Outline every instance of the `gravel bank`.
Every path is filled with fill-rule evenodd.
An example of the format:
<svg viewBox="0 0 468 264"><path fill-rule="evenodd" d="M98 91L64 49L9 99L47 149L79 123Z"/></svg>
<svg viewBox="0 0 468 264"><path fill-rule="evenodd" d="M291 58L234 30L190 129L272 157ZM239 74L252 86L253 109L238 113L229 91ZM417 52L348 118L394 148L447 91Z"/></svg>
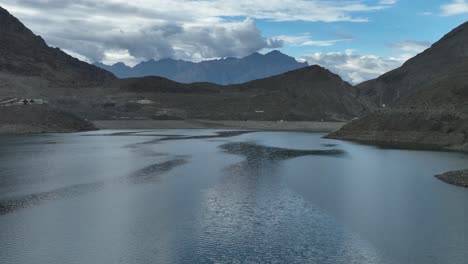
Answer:
<svg viewBox="0 0 468 264"><path fill-rule="evenodd" d="M440 175L436 175L435 177L444 182L458 186L464 187L468 187L468 170L464 170L462 171L454 171L445 173Z"/></svg>
<svg viewBox="0 0 468 264"><path fill-rule="evenodd" d="M375 112L361 119L353 121L327 136L327 138L353 141L371 144L403 148L420 149L454 150L459 151L468 151L468 116L463 113L444 111L440 111L418 110L412 109L410 110L388 110Z"/></svg>
<svg viewBox="0 0 468 264"><path fill-rule="evenodd" d="M216 128L223 129L229 128L236 129L244 129L270 131L300 131L323 132L330 132L342 127L346 123L340 122L322 122L282 121L284 122L276 121L222 121L200 120L100 120L98 121L93 121L96 127L103 129L218 129Z"/></svg>

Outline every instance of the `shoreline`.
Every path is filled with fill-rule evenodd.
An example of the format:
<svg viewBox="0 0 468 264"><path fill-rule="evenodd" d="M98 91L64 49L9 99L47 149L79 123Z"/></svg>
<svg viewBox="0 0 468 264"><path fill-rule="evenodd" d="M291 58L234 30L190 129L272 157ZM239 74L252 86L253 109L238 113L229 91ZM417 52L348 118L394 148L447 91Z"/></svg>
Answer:
<svg viewBox="0 0 468 264"><path fill-rule="evenodd" d="M381 148L394 149L412 150L431 151L454 152L468 154L468 145L454 145L450 146L444 145L440 145L435 143L419 142L408 140L398 140L396 136L391 138L393 140L375 139L371 139L363 137L343 137L330 134L323 137L328 139L346 141L364 145L373 146ZM362 132L363 135L367 132Z"/></svg>
<svg viewBox="0 0 468 264"><path fill-rule="evenodd" d="M245 121L223 120L145 120L96 120L91 122L98 130L105 129L206 129L233 129L265 131L315 132L329 133L336 131L336 132L346 124L345 122L296 121ZM428 144L406 140L393 140L389 141L355 137L340 137L332 134L328 134L324 138L354 142L359 144L370 145L378 147L389 148L415 150L446 151L451 151L467 153L467 146L453 147L442 146L435 144ZM60 130L48 131L50 129L39 127L23 127L19 129L18 125L4 125L0 127L0 135L9 134L21 135L51 133L72 133L77 131ZM441 181L453 185L468 188L468 170L462 170L460 171L451 171L433 176ZM17 133L21 131L24 133Z"/></svg>
<svg viewBox="0 0 468 264"><path fill-rule="evenodd" d="M96 120L91 122L99 129L240 129L264 131L280 131L325 132L331 132L339 129L347 123L343 122L331 122L309 121L246 121L224 120Z"/></svg>
<svg viewBox="0 0 468 264"><path fill-rule="evenodd" d="M0 134L33 134L56 133L67 133L87 131L91 131L96 129L93 124L75 115L50 106L42 104L42 105L29 104L27 105L0 106Z"/></svg>
<svg viewBox="0 0 468 264"><path fill-rule="evenodd" d="M441 151L446 152L457 152L461 153L468 154L468 147L466 144L459 146L440 146L442 145L424 143L411 141L403 141L393 140L395 141L387 140L374 140L364 139L357 137L352 137L348 138L344 137L337 137L332 135L328 135L324 137L326 138L336 140L340 140L352 142L359 144L367 145L382 148L413 150ZM448 184L460 187L468 188L468 169L466 170L460 170L450 171L440 174L433 176L437 179L447 184Z"/></svg>
<svg viewBox="0 0 468 264"><path fill-rule="evenodd" d="M448 172L438 175L434 176L438 179L446 183L457 186L462 187L468 188L468 170L461 170L459 171L452 171Z"/></svg>

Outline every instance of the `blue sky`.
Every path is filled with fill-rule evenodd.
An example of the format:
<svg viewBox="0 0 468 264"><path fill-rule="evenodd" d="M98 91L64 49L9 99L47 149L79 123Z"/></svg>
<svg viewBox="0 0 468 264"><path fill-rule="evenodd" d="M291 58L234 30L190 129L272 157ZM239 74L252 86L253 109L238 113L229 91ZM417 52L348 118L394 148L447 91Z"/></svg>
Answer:
<svg viewBox="0 0 468 264"><path fill-rule="evenodd" d="M301 35L308 34L315 40L335 40L344 37L353 37L326 47L320 46L307 46L303 47L291 45L280 49L293 56L300 57L313 52L321 52L342 51L350 48L361 53L367 53L382 56L399 56L402 52L396 48L396 44L406 42L424 42L433 43L457 26L468 20L468 12L450 16L442 15L441 7L451 1L423 0L401 0L380 11L357 13L356 16L367 18L368 22L357 23L353 22L334 22L330 23L294 21L288 22L277 22L266 20L258 20L257 25L264 34L269 37L280 35Z"/></svg>
<svg viewBox="0 0 468 264"><path fill-rule="evenodd" d="M242 57L255 52L266 52L277 49L300 60L326 67L354 84L370 79L399 66L409 58L424 50L452 29L466 21L468 17L468 0L345 0L211 0L52 0L0 0L0 5L19 18L36 33L41 35L49 45L59 47L74 56L89 62L101 61L110 64L121 61L131 66L143 60L169 58L197 61L227 57Z"/></svg>

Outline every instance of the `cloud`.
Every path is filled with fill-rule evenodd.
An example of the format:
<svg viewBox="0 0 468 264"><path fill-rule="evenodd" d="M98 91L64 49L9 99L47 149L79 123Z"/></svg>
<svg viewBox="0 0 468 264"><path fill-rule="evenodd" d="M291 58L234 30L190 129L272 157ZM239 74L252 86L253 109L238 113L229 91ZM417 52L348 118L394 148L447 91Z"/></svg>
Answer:
<svg viewBox="0 0 468 264"><path fill-rule="evenodd" d="M112 24L103 23L97 28L91 23L85 20L70 20L63 23L58 27L51 27L46 34L45 38L50 45L59 47L72 53L74 55L78 54L86 57L88 62L103 61L113 63L122 60L129 64L144 60L152 59L173 58L191 60L198 60L231 56L241 57L263 49L273 49L282 47L283 41L263 37L254 20L248 18L243 21L237 22L224 22L211 25L197 24L183 24L159 21L145 23L140 26L116 28L111 26ZM130 56L113 56L116 54L127 54ZM97 30L88 30L92 28Z"/></svg>
<svg viewBox="0 0 468 264"><path fill-rule="evenodd" d="M278 40L285 44L293 46L308 46L325 47L332 46L339 42L350 40L349 38L338 39L328 40L314 40L310 34L305 34L296 36L284 35L279 35L272 38Z"/></svg>
<svg viewBox="0 0 468 264"><path fill-rule="evenodd" d="M355 22L367 22L365 14L388 8L394 1L378 1L370 5L367 0L350 0L345 2L337 0L175 0L140 0L136 1L118 0L2 0L3 6L8 9L36 33L42 35L49 44L86 57L89 61L104 60L112 61L123 57L130 61L170 57L180 59L197 60L229 56L244 56L250 53L264 49L281 47L286 41L278 38L265 38L256 25L255 20L260 19L272 21L309 21L332 22L342 21ZM309 40L302 45L324 46L331 45L338 40Z"/></svg>
<svg viewBox="0 0 468 264"><path fill-rule="evenodd" d="M429 16L434 14L431 12L425 11L426 12L421 12L417 13L420 15Z"/></svg>
<svg viewBox="0 0 468 264"><path fill-rule="evenodd" d="M468 2L465 0L453 0L452 2L448 4L442 5L441 10L442 8L442 15L445 16L450 16L464 14L468 14Z"/></svg>
<svg viewBox="0 0 468 264"><path fill-rule="evenodd" d="M421 52L425 50L430 47L432 43L427 41L404 41L402 42L394 43L390 45L392 47L401 51L406 52L412 53L413 55Z"/></svg>
<svg viewBox="0 0 468 264"><path fill-rule="evenodd" d="M330 70L335 73L339 74L343 79L354 84L357 84L367 80L375 78L402 65L406 60L406 58L396 58L392 57L388 58L372 55L361 55L357 54L352 50L347 50L344 52L330 52L326 53L318 52L302 57L302 59L306 60L310 65L317 64Z"/></svg>
<svg viewBox="0 0 468 264"><path fill-rule="evenodd" d="M332 52L326 53L318 52L300 58L306 61L311 65L316 64L325 67L338 74L345 80L354 84L357 84L367 80L374 79L387 72L401 66L404 62L425 50L431 46L431 42L408 40L388 45L400 54L394 57L384 57L370 54L364 55L356 54L354 50L347 50L344 52Z"/></svg>
<svg viewBox="0 0 468 264"><path fill-rule="evenodd" d="M380 4L387 5L392 5L396 3L397 3L398 0L381 0L380 3Z"/></svg>
<svg viewBox="0 0 468 264"><path fill-rule="evenodd" d="M77 12L88 11L92 14L98 12L102 14L147 17L170 18L168 17L179 18L184 17L189 20L194 18L213 17L251 17L257 19L265 19L279 21L320 21L324 22L353 21L361 22L367 19L353 16L354 13L370 12L387 8L396 2L395 0L382 0L373 5L367 4L367 0L351 0L347 1L333 0L199 0L195 1L189 0L143 0L131 2L122 0L108 0L104 1L86 0L6 0L5 3L14 6L18 6L48 10L64 10L73 9Z"/></svg>

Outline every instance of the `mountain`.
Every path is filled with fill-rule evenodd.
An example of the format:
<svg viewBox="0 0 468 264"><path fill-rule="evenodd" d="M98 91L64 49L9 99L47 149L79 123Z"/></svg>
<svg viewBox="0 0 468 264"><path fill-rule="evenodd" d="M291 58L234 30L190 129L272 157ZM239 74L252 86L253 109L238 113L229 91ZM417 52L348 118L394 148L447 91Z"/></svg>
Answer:
<svg viewBox="0 0 468 264"><path fill-rule="evenodd" d="M370 105L364 98L360 97L356 89L351 85L341 79L341 77L318 65L315 65L292 71L279 75L242 84L231 86L244 92L254 93L256 95L254 105L263 105L271 107L271 110L284 111L289 112L290 116L300 117L304 119L315 120L348 120L357 116L361 116L369 111Z"/></svg>
<svg viewBox="0 0 468 264"><path fill-rule="evenodd" d="M280 71L285 71L292 66L299 68L285 73L241 84L223 85L205 82L189 83L180 83L161 77L148 77L117 79L111 73L73 58L58 49L48 47L42 38L35 35L20 22L6 11L1 8L0 19L0 97L2 114L11 111L10 119L0 120L0 124L16 125L14 115L18 113L18 119L27 122L35 118L35 107L22 106L8 106L11 100L17 101L26 98L34 98L42 102L47 101L49 109L59 109L91 120L104 119L143 119L154 118L236 120L336 120L343 121L368 113L369 105L353 86L345 82L337 75L319 66L306 67L294 59L276 51L263 55L256 53L241 59L230 58L219 60L195 63L166 59L158 62L152 61L142 63L134 68L144 73L152 69L157 64L162 72L168 73L175 69L182 74L205 77L215 73L219 83L232 82L231 78L250 79ZM45 122L56 113L45 109L38 119L40 124ZM128 68L123 64L118 64L113 67L124 71ZM63 118L57 117L58 122L69 120L60 114ZM194 67L191 71L183 69Z"/></svg>
<svg viewBox="0 0 468 264"><path fill-rule="evenodd" d="M67 132L91 130L95 129L92 124L73 115L46 104L36 105L8 105L3 102L23 100L19 98L40 98L50 98L64 94L70 95L76 89L61 89L65 88L76 88L93 85L101 85L116 78L112 74L99 68L80 61L68 55L57 48L50 48L41 37L37 36L27 28L17 19L0 6L0 101L4 103L0 105L0 133L30 133L53 132Z"/></svg>
<svg viewBox="0 0 468 264"><path fill-rule="evenodd" d="M403 147L450 149L468 151L468 21L450 32L424 52L409 60L401 67L383 75L377 79L366 82L358 86L361 94L369 97L375 104L387 106L363 118L347 125L327 137L332 138L350 140Z"/></svg>
<svg viewBox="0 0 468 264"><path fill-rule="evenodd" d="M128 66L121 62L115 64L111 66L98 62L96 63L94 63L94 65L100 68L113 73L116 76L120 78L129 78L133 76L129 75L129 74L132 70L132 68Z"/></svg>
<svg viewBox="0 0 468 264"><path fill-rule="evenodd" d="M13 16L6 10L0 7L0 74L9 76L9 80L14 79L12 76L31 77L38 77L49 82L71 85L104 82L115 78L112 74L97 67L88 64L70 56L59 49L49 47L41 37L36 35L22 24L18 19Z"/></svg>
<svg viewBox="0 0 468 264"><path fill-rule="evenodd" d="M324 68L317 66L310 66L271 77L240 84L224 86L206 83L181 84L159 77L150 77L115 80L111 85L122 93L134 93L154 103L140 108L139 114L146 116L164 109L166 114L179 118L189 118L227 120L332 120L341 121L364 115L369 111L370 105L364 98L360 97L356 89L336 75Z"/></svg>
<svg viewBox="0 0 468 264"><path fill-rule="evenodd" d="M142 62L133 68L129 67L122 63L118 63L110 66L100 63L95 63L95 65L114 73L117 77L122 78L153 76L159 76L183 83L204 82L209 82L224 85L242 83L279 74L308 66L306 62L302 63L297 61L292 57L286 55L278 51L273 51L264 55L258 53L254 53L244 58L228 58L216 60L204 61L197 63L180 60L164 59L158 61L152 60Z"/></svg>
<svg viewBox="0 0 468 264"><path fill-rule="evenodd" d="M374 102L379 105L384 104L391 107L427 107L431 108L438 107L444 108L465 105L468 99L468 21L461 25L450 32L424 52L407 61L404 65L377 78L358 85L358 88Z"/></svg>

